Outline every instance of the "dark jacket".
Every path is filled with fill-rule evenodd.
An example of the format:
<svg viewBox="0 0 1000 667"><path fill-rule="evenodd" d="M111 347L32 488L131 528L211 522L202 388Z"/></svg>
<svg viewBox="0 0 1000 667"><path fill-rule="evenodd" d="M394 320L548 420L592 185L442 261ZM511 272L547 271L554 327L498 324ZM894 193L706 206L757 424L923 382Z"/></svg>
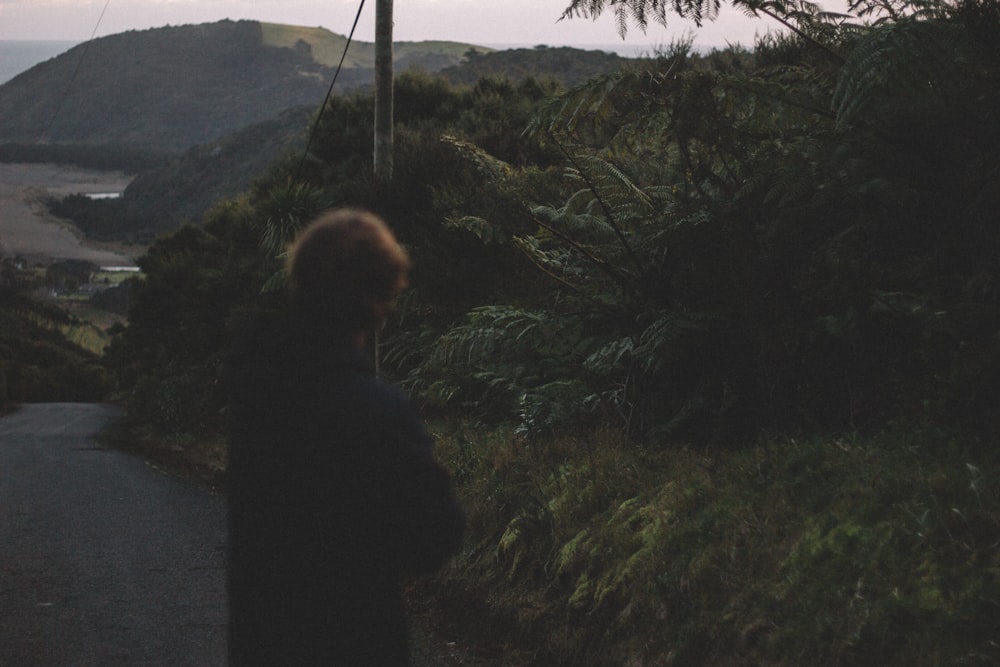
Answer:
<svg viewBox="0 0 1000 667"><path fill-rule="evenodd" d="M258 321L235 345L228 366L231 402L229 602L230 606L230 663L235 667L247 665L405 665L408 661L407 631L399 583L400 574L429 572L439 567L459 546L465 522L447 473L434 461L430 438L409 400L400 392L376 379L365 356L346 342L286 315Z"/></svg>

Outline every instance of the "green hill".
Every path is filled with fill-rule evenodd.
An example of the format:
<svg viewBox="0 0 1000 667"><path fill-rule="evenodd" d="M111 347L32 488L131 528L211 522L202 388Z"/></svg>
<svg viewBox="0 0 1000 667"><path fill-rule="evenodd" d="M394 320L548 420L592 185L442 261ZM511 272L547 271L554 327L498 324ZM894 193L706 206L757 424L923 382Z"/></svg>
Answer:
<svg viewBox="0 0 1000 667"><path fill-rule="evenodd" d="M288 109L308 105L317 106L325 95L347 38L319 28L305 28L245 21L223 21L209 24L168 27L117 34L82 44L51 60L38 65L0 86L0 144L112 146L161 154L179 154L194 145L210 142L252 125L272 119ZM440 42L401 43L397 49L398 67L417 67L432 72L460 62L472 45ZM340 92L371 84L373 80L374 45L354 42L337 83Z"/></svg>
<svg viewBox="0 0 1000 667"><path fill-rule="evenodd" d="M316 63L332 68L336 67L343 53L347 38L324 29L278 24L262 23L263 42L267 46L303 50L307 49ZM418 42L394 42L394 59L396 67L405 69L414 66L433 72L445 67L453 66L463 61L471 46L466 43L446 41L422 41ZM344 60L344 68L373 69L375 60L374 43L354 40ZM473 47L482 53L492 51L483 47Z"/></svg>

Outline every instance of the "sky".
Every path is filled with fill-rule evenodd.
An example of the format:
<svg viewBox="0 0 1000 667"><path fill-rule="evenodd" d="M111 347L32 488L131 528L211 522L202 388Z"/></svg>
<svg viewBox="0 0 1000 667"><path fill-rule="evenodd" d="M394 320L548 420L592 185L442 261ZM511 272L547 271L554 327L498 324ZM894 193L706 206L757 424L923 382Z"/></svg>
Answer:
<svg viewBox="0 0 1000 667"><path fill-rule="evenodd" d="M630 45L651 50L687 35L693 38L696 46L715 47L737 42L752 47L755 35L781 28L768 18L747 18L741 12L724 7L718 19L699 28L677 17L668 16L668 28L652 23L645 32L631 27L625 40L620 39L609 11L598 20L578 18L558 20L569 0L394 0L394 39L398 41L447 40L483 45L505 44L532 45ZM0 40L84 40L132 30L219 21L245 19L323 28L344 35L349 33L361 0L0 0ZM373 42L375 0L366 0L354 38Z"/></svg>

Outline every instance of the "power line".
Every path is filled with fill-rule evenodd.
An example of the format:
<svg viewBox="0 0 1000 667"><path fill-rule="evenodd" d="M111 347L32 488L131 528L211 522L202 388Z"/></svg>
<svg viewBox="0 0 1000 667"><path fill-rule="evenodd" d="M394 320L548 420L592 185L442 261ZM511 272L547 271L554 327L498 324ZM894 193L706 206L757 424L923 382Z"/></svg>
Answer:
<svg viewBox="0 0 1000 667"><path fill-rule="evenodd" d="M83 62L96 35L110 3L110 0L106 0L98 19L89 39L83 45L82 51L69 81L65 87L57 105L43 133L43 137L48 135L56 119L60 113L75 81L80 71Z"/></svg>
<svg viewBox="0 0 1000 667"><path fill-rule="evenodd" d="M364 7L365 0L361 0L351 29L346 41L343 52L326 95L312 126L303 154L295 173L295 176L289 184L289 194L293 186L299 179L303 167L318 129L322 116L332 96L334 86L341 71Z"/></svg>

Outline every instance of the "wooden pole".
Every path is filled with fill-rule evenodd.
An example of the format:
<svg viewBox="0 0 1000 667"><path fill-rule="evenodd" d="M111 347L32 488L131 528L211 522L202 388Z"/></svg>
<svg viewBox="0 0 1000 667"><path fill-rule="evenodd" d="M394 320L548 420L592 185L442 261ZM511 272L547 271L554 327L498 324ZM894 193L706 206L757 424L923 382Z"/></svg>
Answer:
<svg viewBox="0 0 1000 667"><path fill-rule="evenodd" d="M377 181L383 184L391 182L393 170L393 120L394 116L393 99L393 0L376 0L375 39L375 108L374 131L374 174ZM381 372L380 353L380 330L375 328L372 344L376 375Z"/></svg>
<svg viewBox="0 0 1000 667"><path fill-rule="evenodd" d="M374 175L378 181L387 182L391 180L393 167L393 0L377 0L376 7L375 46L375 111L374 134Z"/></svg>

